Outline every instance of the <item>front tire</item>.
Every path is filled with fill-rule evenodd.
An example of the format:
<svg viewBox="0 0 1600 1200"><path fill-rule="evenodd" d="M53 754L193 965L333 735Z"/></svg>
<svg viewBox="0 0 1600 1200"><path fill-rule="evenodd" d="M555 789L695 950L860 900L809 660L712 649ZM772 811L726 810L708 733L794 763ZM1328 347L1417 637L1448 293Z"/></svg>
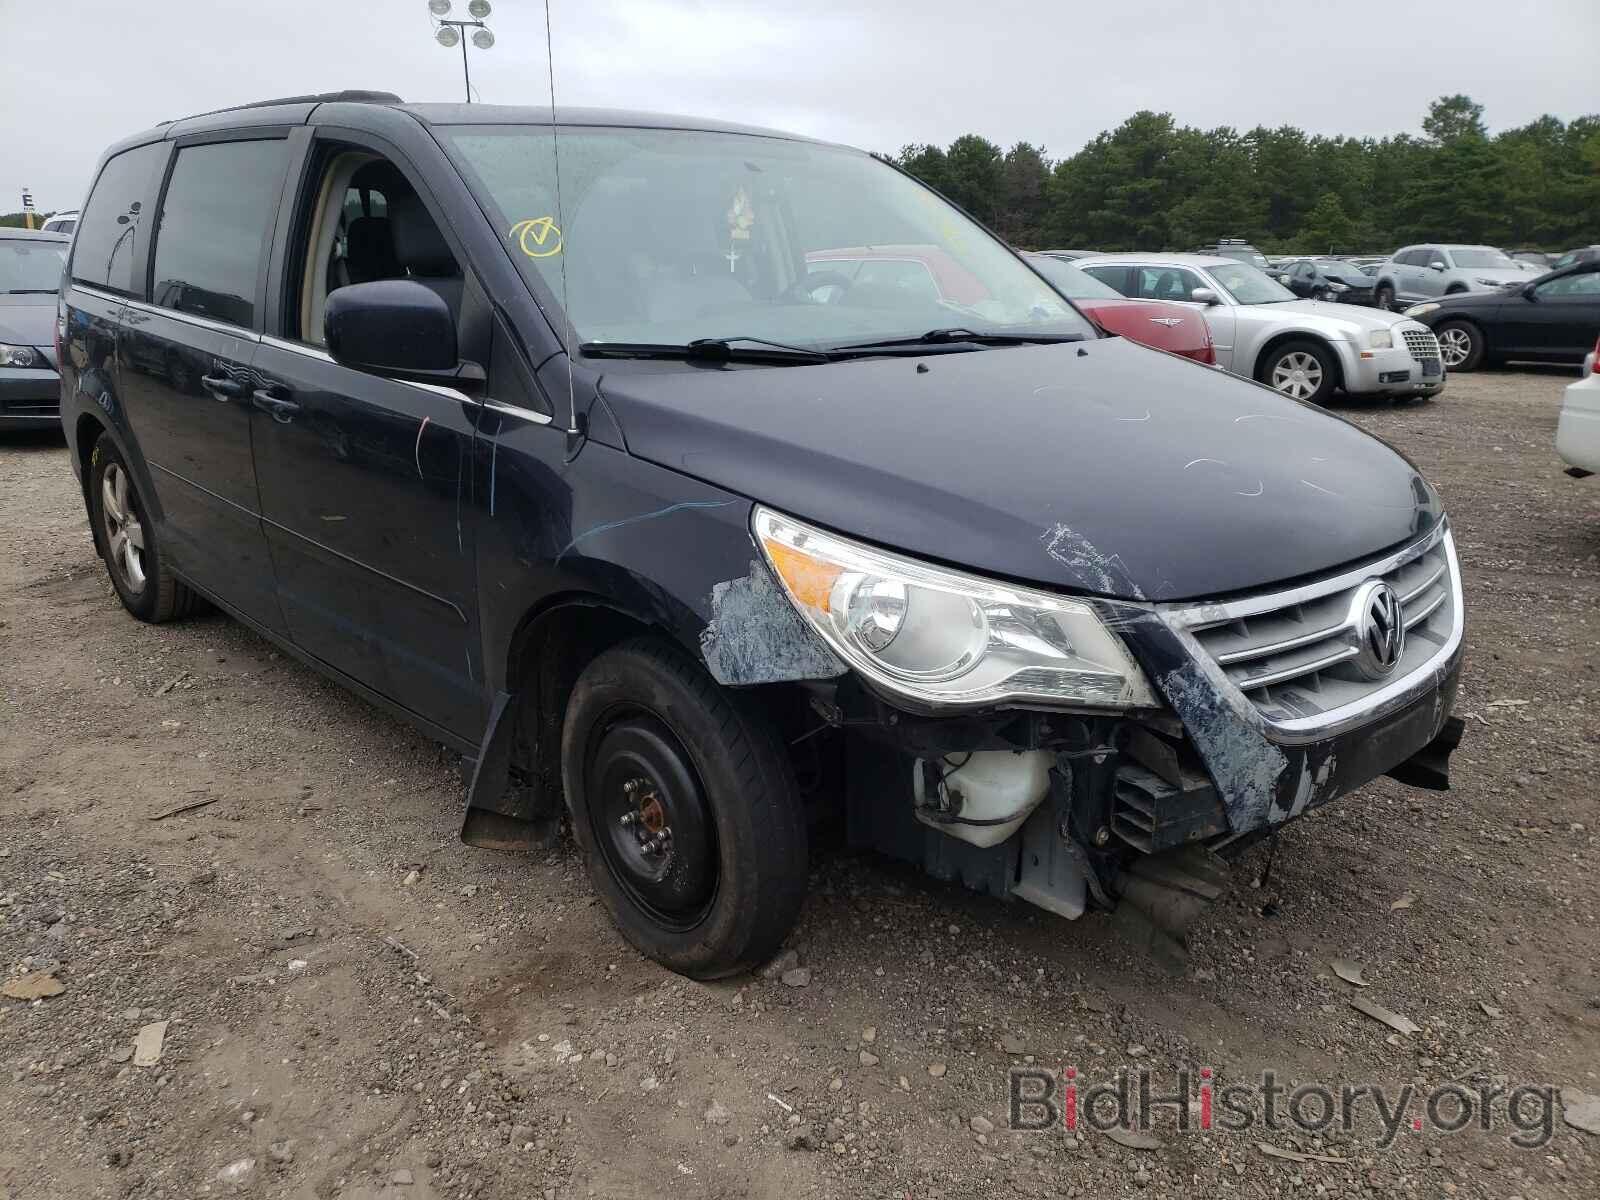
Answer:
<svg viewBox="0 0 1600 1200"><path fill-rule="evenodd" d="M1483 365L1486 351L1485 339L1481 330L1472 322L1464 320L1455 320L1440 324L1435 331L1439 341L1442 360L1447 370L1465 372L1476 370Z"/></svg>
<svg viewBox="0 0 1600 1200"><path fill-rule="evenodd" d="M166 566L144 497L110 435L102 433L90 453L89 500L95 544L107 568L113 586L126 610L141 621L160 623L186 615L194 606L195 596Z"/></svg>
<svg viewBox="0 0 1600 1200"><path fill-rule="evenodd" d="M1323 404L1330 398L1338 383L1339 373L1334 355L1326 346L1311 340L1300 339L1282 343L1264 356L1257 370L1257 379L1283 394L1295 399L1314 404Z"/></svg>
<svg viewBox="0 0 1600 1200"><path fill-rule="evenodd" d="M698 979L720 978L768 960L792 928L803 900L808 863L804 810L785 751L765 717L747 698L724 690L697 664L664 640L640 637L597 656L578 678L567 707L562 738L563 779L575 835L594 887L619 931L641 953L676 972Z"/></svg>

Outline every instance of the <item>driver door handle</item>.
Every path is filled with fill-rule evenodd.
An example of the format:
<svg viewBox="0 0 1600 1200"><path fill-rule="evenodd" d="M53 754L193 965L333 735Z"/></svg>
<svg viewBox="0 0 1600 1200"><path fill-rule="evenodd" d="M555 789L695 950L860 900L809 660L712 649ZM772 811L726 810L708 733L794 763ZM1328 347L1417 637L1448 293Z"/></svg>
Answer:
<svg viewBox="0 0 1600 1200"><path fill-rule="evenodd" d="M243 382L228 376L216 376L208 375L201 377L200 382L213 397L221 401L242 397L248 390Z"/></svg>
<svg viewBox="0 0 1600 1200"><path fill-rule="evenodd" d="M282 423L288 423L299 412L301 407L297 402L264 389L255 389L252 394L253 405L259 409L272 415L274 419Z"/></svg>

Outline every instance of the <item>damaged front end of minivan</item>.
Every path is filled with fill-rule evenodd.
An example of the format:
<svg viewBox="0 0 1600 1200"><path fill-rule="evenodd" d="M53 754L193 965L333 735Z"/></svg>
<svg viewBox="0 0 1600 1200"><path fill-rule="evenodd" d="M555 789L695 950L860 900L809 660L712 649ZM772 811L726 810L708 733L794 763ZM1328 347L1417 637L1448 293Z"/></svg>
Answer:
<svg viewBox="0 0 1600 1200"><path fill-rule="evenodd" d="M1000 897L1015 897L1072 920L1091 907L1115 911L1127 932L1170 967L1182 961L1185 929L1223 889L1227 857L1308 811L1386 773L1415 786L1442 788L1462 724L1450 716L1460 667L1463 623L1459 566L1446 522L1397 551L1297 587L1205 603L1158 603L1063 595L977 577L879 550L757 506L751 524L761 554L747 578L718 586L701 648L713 676L728 686L789 681L803 690L811 725L801 739L835 739L849 843L918 864L933 876Z"/></svg>

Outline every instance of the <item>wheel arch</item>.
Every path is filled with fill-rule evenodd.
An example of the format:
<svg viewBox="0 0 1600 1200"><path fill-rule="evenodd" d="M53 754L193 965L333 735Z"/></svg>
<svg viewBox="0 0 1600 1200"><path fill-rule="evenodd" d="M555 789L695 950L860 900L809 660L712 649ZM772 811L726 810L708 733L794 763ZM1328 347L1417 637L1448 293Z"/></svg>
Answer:
<svg viewBox="0 0 1600 1200"><path fill-rule="evenodd" d="M1338 343L1321 333L1310 330L1297 328L1275 334L1266 341L1258 352L1251 370L1251 378L1260 382L1263 369L1270 356L1287 343L1298 341L1309 341L1317 344L1326 350L1332 357L1338 377L1335 382L1337 386L1343 387L1346 371L1346 364Z"/></svg>
<svg viewBox="0 0 1600 1200"><path fill-rule="evenodd" d="M93 448L101 436L109 430L109 424L101 420L91 412L86 411L79 414L73 426L72 450L75 457L81 492L87 506L91 482L91 472Z"/></svg>
<svg viewBox="0 0 1600 1200"><path fill-rule="evenodd" d="M562 810L561 737L568 702L580 673L602 652L630 638L646 634L660 636L679 646L683 641L659 615L601 592L573 589L544 598L525 611L502 650L493 657L500 667L502 680L473 770L462 831L462 839L474 844L499 847L524 844L530 836L537 838L555 826Z"/></svg>
<svg viewBox="0 0 1600 1200"><path fill-rule="evenodd" d="M150 468L129 430L112 413L81 404L72 424L69 443L87 512L92 516L89 491L92 482L93 452L96 442L103 436L109 437L131 472L149 516L159 527L165 524L165 509Z"/></svg>
<svg viewBox="0 0 1600 1200"><path fill-rule="evenodd" d="M1429 326L1437 339L1439 328L1451 324L1469 324L1482 340L1485 357L1493 351L1493 342L1488 325L1469 312L1451 313L1451 314Z"/></svg>

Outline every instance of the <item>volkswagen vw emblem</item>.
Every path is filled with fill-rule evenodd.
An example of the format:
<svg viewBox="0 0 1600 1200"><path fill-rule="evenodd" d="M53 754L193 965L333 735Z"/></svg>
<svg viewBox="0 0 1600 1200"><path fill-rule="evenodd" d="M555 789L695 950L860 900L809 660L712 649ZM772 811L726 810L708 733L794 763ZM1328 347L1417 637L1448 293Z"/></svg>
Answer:
<svg viewBox="0 0 1600 1200"><path fill-rule="evenodd" d="M1353 605L1352 614L1358 649L1355 664L1362 675L1372 680L1379 680L1391 674L1404 653L1405 627L1399 597L1393 588L1382 580L1369 580L1358 589Z"/></svg>

